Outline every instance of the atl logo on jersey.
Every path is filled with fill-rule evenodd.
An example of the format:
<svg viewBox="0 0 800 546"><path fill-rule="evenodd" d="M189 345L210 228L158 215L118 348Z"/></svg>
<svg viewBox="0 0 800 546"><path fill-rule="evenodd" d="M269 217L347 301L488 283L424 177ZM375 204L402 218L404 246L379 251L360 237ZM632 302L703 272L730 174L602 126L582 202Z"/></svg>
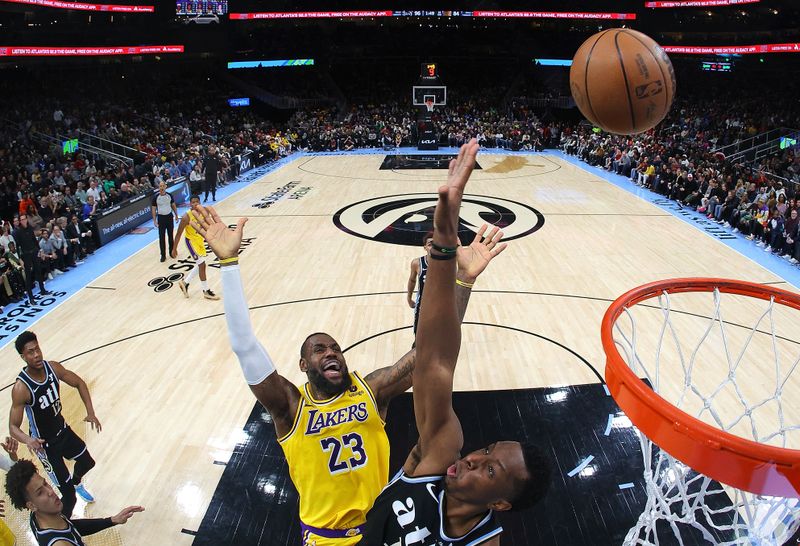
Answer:
<svg viewBox="0 0 800 546"><path fill-rule="evenodd" d="M51 384L44 395L40 396L38 401L41 409L44 410L52 406L55 415L59 414L61 410L61 404L59 394L55 384Z"/></svg>

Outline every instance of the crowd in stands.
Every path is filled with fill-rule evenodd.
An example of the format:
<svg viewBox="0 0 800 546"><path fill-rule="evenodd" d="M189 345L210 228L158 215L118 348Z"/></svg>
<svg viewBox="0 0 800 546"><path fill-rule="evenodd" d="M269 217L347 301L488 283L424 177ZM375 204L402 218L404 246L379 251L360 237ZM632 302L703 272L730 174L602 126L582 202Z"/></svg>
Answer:
<svg viewBox="0 0 800 546"><path fill-rule="evenodd" d="M639 136L619 136L593 132L590 127L565 130L559 140L560 147L567 153L575 155L590 164L629 177L631 182L674 200L681 207L688 207L736 233L741 233L766 251L780 256L794 264L800 263L800 224L798 220L800 172L800 158L795 147L779 151L755 165L731 161L720 153L713 153L719 146L780 126L796 127L800 125L800 112L788 105L780 111L783 117L779 119L753 104L742 103L726 104L725 112L717 102L680 101L666 121L655 130Z"/></svg>
<svg viewBox="0 0 800 546"><path fill-rule="evenodd" d="M218 149L220 185L235 179L241 154L251 153L254 165L275 161L296 151L338 151L374 147L392 148L415 145L420 110L398 94L394 98L349 106L345 112L330 108L296 111L286 122L271 121L248 109L230 109L213 91L197 92L189 105L182 97L153 104L135 100L106 104L88 102L71 108L54 103L53 108L7 113L17 123L6 123L0 131L0 281L0 305L26 297L25 285L50 278L80 264L98 245L90 224L93 215L133 197L153 193L160 183L187 177L193 193L200 193L204 162L210 149ZM496 99L503 91L496 89L466 98L451 90L447 106L437 106L429 118L442 144L456 147L475 136L486 149L535 150L559 147L593 165L618 172L635 182L699 211L793 261L800 261L800 252L795 185L800 182L800 160L791 148L763 159L757 166L733 163L711 153L714 149L771 128L800 126L800 114L792 104L776 104L766 112L759 100L741 98L733 102L700 96L677 101L667 119L654 131L628 138L594 131L592 127L535 110L526 100L513 99L501 107ZM78 137L79 130L128 146L136 156L133 162L116 162L78 152L66 155L36 136ZM36 235L38 266L31 280L15 234L23 216Z"/></svg>

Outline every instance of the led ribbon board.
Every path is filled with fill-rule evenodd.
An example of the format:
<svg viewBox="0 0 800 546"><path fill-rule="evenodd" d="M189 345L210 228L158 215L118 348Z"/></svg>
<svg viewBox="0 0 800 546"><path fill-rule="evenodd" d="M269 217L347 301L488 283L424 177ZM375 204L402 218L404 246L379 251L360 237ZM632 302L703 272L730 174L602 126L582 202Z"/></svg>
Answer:
<svg viewBox="0 0 800 546"><path fill-rule="evenodd" d="M155 46L120 46L112 47L74 46L0 46L0 57L53 56L107 56L176 53L184 53L184 45L157 45Z"/></svg>
<svg viewBox="0 0 800 546"><path fill-rule="evenodd" d="M707 55L712 54L722 55L727 54L752 54L775 53L800 53L800 42L796 43L774 44L768 44L736 46L661 46L666 53Z"/></svg>
<svg viewBox="0 0 800 546"><path fill-rule="evenodd" d="M650 8L669 8L692 7L711 7L728 6L758 3L762 0L678 0L676 1L653 1L645 2L645 7Z"/></svg>
<svg viewBox="0 0 800 546"><path fill-rule="evenodd" d="M120 5L96 4L73 2L54 0L2 0L0 1L22 4L39 6L53 8L75 10L101 12L130 13L154 13L154 6L142 5Z"/></svg>
<svg viewBox="0 0 800 546"><path fill-rule="evenodd" d="M305 12L269 12L247 13L231 13L229 17L233 20L288 19L341 18L409 17L470 17L493 18L535 18L558 19L591 19L614 20L632 20L637 18L635 13L579 12L497 11L459 11L437 10L382 10L378 11L327 11Z"/></svg>

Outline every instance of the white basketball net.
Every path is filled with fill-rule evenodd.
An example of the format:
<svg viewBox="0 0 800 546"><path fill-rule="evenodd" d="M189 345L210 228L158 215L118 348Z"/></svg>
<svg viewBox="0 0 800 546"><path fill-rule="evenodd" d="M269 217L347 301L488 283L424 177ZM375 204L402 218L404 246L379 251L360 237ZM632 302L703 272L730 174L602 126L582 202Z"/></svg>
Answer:
<svg viewBox="0 0 800 546"><path fill-rule="evenodd" d="M792 377L800 362L800 345L777 330L776 323L792 310L770 301L723 294L716 290L709 292L671 295L664 291L657 299L661 313L653 300L626 308L614 325L614 341L621 355L637 376L646 378L658 394L683 411L723 430L762 443L793 449L800 449L800 426L797 413L800 402L800 373ZM644 461L647 504L637 523L626 536L625 545L693 544L701 537L712 544L733 545L783 545L800 527L800 500L756 495L720 484L696 472L657 447L641 431L639 435ZM686 308L672 308L672 297L680 306L686 298L691 300ZM708 317L708 300L713 297L713 316ZM731 319L724 322L722 315L723 305ZM762 384L761 392L754 394L753 384ZM697 303L704 303L705 311L698 311ZM739 298L729 306L727 300Z"/></svg>

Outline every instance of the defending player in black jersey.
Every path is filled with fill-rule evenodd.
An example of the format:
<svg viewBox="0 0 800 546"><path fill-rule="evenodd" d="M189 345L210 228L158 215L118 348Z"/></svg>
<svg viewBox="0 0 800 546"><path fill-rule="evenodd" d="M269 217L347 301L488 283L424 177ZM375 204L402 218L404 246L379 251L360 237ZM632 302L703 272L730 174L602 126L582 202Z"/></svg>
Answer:
<svg viewBox="0 0 800 546"><path fill-rule="evenodd" d="M460 204L465 186L474 166L479 145L473 139L462 147L456 160L451 161L446 185L439 188L439 196L434 218L434 241L431 252L416 341L417 357L413 394L415 417L420 437L397 477L381 492L368 514L361 545L372 546L471 546L481 544L498 544L502 529L495 520L492 512L527 506L542 497L549 484L549 467L546 459L534 448L525 448L517 442L499 442L461 458L460 451L463 446L463 430L452 406L453 377L460 347L461 332L455 304L455 257ZM495 256L505 248L491 232L486 248Z"/></svg>
<svg viewBox="0 0 800 546"><path fill-rule="evenodd" d="M410 274L407 285L407 301L409 305L414 311L413 333L416 335L418 324L421 298L424 291L424 287L428 264L428 256L427 254L430 250L433 239L433 233L428 231L423 238L423 244L426 254L412 260L410 268ZM413 297L414 287L418 287L416 298Z"/></svg>
<svg viewBox="0 0 800 546"><path fill-rule="evenodd" d="M39 546L84 546L83 536L90 535L116 525L123 524L135 513L145 511L142 506L130 506L125 508L116 515L108 518L77 519L72 521L62 513L63 504L47 481L37 473L34 464L27 460L19 460L9 471L6 477L6 491L13 505L20 510L27 509L31 511L30 526Z"/></svg>
<svg viewBox="0 0 800 546"><path fill-rule="evenodd" d="M78 390L87 411L87 416L84 421L89 422L96 431L101 431L101 424L95 415L89 390L83 379L57 362L43 360L37 338L33 332L27 331L19 335L15 342L16 349L26 363L13 387L9 426L11 436L29 447L40 459L45 469L61 492L64 516L70 517L76 501L76 491L86 502L94 502L93 498L81 484L82 477L95 466L95 462L89 453L86 444L65 422L61 412L60 387L61 380ZM31 434L25 434L21 429L23 410L28 419ZM71 475L64 462L64 458L76 461Z"/></svg>

